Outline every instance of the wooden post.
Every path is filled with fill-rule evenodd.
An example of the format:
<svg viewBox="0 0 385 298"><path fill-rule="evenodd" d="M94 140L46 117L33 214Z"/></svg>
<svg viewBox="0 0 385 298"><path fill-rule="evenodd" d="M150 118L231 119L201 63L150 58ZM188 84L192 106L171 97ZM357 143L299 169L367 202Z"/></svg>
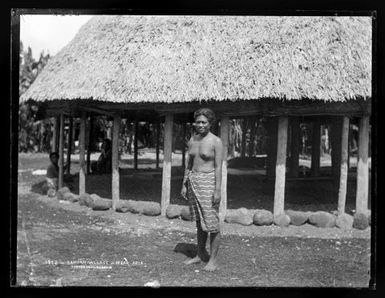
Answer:
<svg viewBox="0 0 385 298"><path fill-rule="evenodd" d="M93 134L94 118L91 114L89 122L88 137L87 154L87 174L90 174L91 155L93 139Z"/></svg>
<svg viewBox="0 0 385 298"><path fill-rule="evenodd" d="M275 173L275 168L277 153L277 118L275 117L271 117L273 118L269 118L266 124L267 126L267 130L268 136L267 145L268 149L266 163L266 175L269 177L274 177Z"/></svg>
<svg viewBox="0 0 385 298"><path fill-rule="evenodd" d="M67 172L68 176L70 174L71 158L72 149L73 131L73 117L70 117L69 120L69 127L68 138L67 155Z"/></svg>
<svg viewBox="0 0 385 298"><path fill-rule="evenodd" d="M45 124L44 126L44 122L40 122L38 125L38 136L39 140L37 144L38 146L38 152L40 152L44 150L43 147L44 149L44 138L43 133L44 129L43 131Z"/></svg>
<svg viewBox="0 0 385 298"><path fill-rule="evenodd" d="M351 126L349 123L348 143L348 149L347 166L348 172L349 174L350 164L351 148L350 143L351 145L352 133Z"/></svg>
<svg viewBox="0 0 385 298"><path fill-rule="evenodd" d="M316 177L320 175L320 156L321 136L321 129L320 118L316 117L313 122L312 143L311 165L311 175L312 177Z"/></svg>
<svg viewBox="0 0 385 298"><path fill-rule="evenodd" d="M169 205L170 201L171 182L172 156L172 145L173 123L173 114L167 114L165 118L164 146L163 144L164 150L163 166L162 179L162 184L161 207L161 215L164 216L166 215L166 210Z"/></svg>
<svg viewBox="0 0 385 298"><path fill-rule="evenodd" d="M156 169L159 169L159 159L160 143L160 119L158 119L156 125Z"/></svg>
<svg viewBox="0 0 385 298"><path fill-rule="evenodd" d="M368 151L369 149L369 116L365 115L360 119L359 134L358 154L357 171L357 179L356 202L356 213L366 213L368 209L368 201L369 179Z"/></svg>
<svg viewBox="0 0 385 298"><path fill-rule="evenodd" d="M349 123L349 117L343 117L342 129L341 136L341 151L340 175L339 183L338 202L338 213L341 214L345 212L346 198L347 189L348 171L347 163L348 153L348 145Z"/></svg>
<svg viewBox="0 0 385 298"><path fill-rule="evenodd" d="M77 126L76 123L76 118L72 117L73 121L72 132L72 137L71 141L72 147L73 148L71 152L72 155L72 152L75 152L76 147L75 144L76 127Z"/></svg>
<svg viewBox="0 0 385 298"><path fill-rule="evenodd" d="M51 143L51 152L56 152L57 144L57 140L58 126L59 124L57 120L57 117L54 117L53 120L53 131Z"/></svg>
<svg viewBox="0 0 385 298"><path fill-rule="evenodd" d="M274 207L274 211L273 212L274 216L284 213L284 207L285 185L286 163L287 137L288 125L288 117L284 116L280 117L279 116L278 125L277 151L276 167L275 172L276 172L275 179Z"/></svg>
<svg viewBox="0 0 385 298"><path fill-rule="evenodd" d="M331 154L332 176L334 177L335 182L339 181L340 169L341 147L341 141L342 123L341 119L343 118L339 117L335 119L334 119L332 124L331 133Z"/></svg>
<svg viewBox="0 0 385 298"><path fill-rule="evenodd" d="M221 221L224 221L226 215L227 207L227 164L229 137L229 117L225 117L227 116L221 118L220 123L220 137L222 141L223 148L222 157L222 169L221 192L221 200L219 210L219 217Z"/></svg>
<svg viewBox="0 0 385 298"><path fill-rule="evenodd" d="M112 148L112 209L114 210L116 209L116 205L120 198L120 188L119 181L120 183L119 166L119 133L121 121L121 117L119 113L114 116L113 123Z"/></svg>
<svg viewBox="0 0 385 298"><path fill-rule="evenodd" d="M183 133L182 150L182 166L183 170L185 168L186 154L186 141L185 143L186 139L186 122L183 122L182 126L183 128Z"/></svg>
<svg viewBox="0 0 385 298"><path fill-rule="evenodd" d="M85 178L85 140L86 120L86 112L82 110L81 115L80 124L79 145L79 161L80 165L79 178L79 195L83 195L86 191Z"/></svg>
<svg viewBox="0 0 385 298"><path fill-rule="evenodd" d="M61 114L60 117L60 124L59 143L59 172L58 187L59 189L63 187L63 183L64 167L64 114Z"/></svg>
<svg viewBox="0 0 385 298"><path fill-rule="evenodd" d="M300 127L299 118L297 117L293 117L290 119L291 125L291 144L290 165L290 176L293 177L298 177L299 171L299 162L300 140Z"/></svg>
<svg viewBox="0 0 385 298"><path fill-rule="evenodd" d="M135 118L134 127L135 132L134 135L134 169L137 170L138 168L138 122L137 118Z"/></svg>
<svg viewBox="0 0 385 298"><path fill-rule="evenodd" d="M61 130L60 123L60 116L55 117L57 118L56 123L57 121L57 125L56 127L57 131L56 136L56 144L55 151L58 152L59 152L59 148L60 136L60 128Z"/></svg>
<svg viewBox="0 0 385 298"><path fill-rule="evenodd" d="M176 145L176 138L174 134L172 137L172 148L171 146L172 150L171 148L172 153L175 153ZM175 126L173 123L173 129L174 131L174 126Z"/></svg>
<svg viewBox="0 0 385 298"><path fill-rule="evenodd" d="M133 136L132 127L131 123L129 119L126 119L125 125L125 129L126 129L128 135L128 139L126 147L130 155L132 154L132 140Z"/></svg>
<svg viewBox="0 0 385 298"><path fill-rule="evenodd" d="M254 147L255 149L254 143L257 130L258 122L258 118L256 117L251 117L250 137L250 139L248 149L248 156L251 157L254 155ZM257 123L257 127L256 125Z"/></svg>
<svg viewBox="0 0 385 298"><path fill-rule="evenodd" d="M328 154L330 154L330 150L329 133L329 125L326 125L324 126L325 128L324 134L325 138L325 152Z"/></svg>
<svg viewBox="0 0 385 298"><path fill-rule="evenodd" d="M288 166L290 165L290 161L291 151L291 130L289 116L288 118L288 124L287 133L286 150L286 157L288 165ZM289 171L287 168L287 175L289 175L290 168Z"/></svg>
<svg viewBox="0 0 385 298"><path fill-rule="evenodd" d="M242 130L241 147L241 157L245 157L246 153L246 137L248 126L248 118L244 117L242 120L241 130Z"/></svg>

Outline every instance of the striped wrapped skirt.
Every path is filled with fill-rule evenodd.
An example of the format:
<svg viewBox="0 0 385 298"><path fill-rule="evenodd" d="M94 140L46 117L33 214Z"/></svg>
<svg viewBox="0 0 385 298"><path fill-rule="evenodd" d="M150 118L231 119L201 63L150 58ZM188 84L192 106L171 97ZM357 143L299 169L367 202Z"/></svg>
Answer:
<svg viewBox="0 0 385 298"><path fill-rule="evenodd" d="M187 196L189 202L190 207L190 211L193 220L200 224L203 231L208 232L219 232L220 229L219 224L218 208L213 207L213 199L215 188L216 181L215 176L215 171L209 172L200 172L190 171L186 180Z"/></svg>

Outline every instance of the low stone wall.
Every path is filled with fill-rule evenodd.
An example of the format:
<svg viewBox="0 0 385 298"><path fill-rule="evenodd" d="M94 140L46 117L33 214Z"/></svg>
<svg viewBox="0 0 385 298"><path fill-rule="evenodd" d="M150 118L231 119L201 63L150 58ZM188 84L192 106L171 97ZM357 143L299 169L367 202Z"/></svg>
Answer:
<svg viewBox="0 0 385 298"><path fill-rule="evenodd" d="M306 224L310 224L322 228L326 228L337 227L343 229L351 229L353 228L363 230L367 228L371 223L371 217L370 210L367 214L361 213L357 213L353 216L348 214L338 214L336 211L332 212L319 211L313 212L307 212L291 210L287 210L283 213L275 217L271 211L262 209L252 209L241 208L237 209L228 209L224 221L228 223L238 224L247 226L251 225L262 226L274 225L282 227L286 227L290 225L300 226ZM86 194L81 195L73 194L66 186L53 193L50 191L46 194L50 197L79 204L90 208L94 210L108 210L112 208L112 201L109 199L102 198L95 194ZM161 207L159 203L155 202L124 200L120 200L116 206L115 212L128 212L150 216L159 216L161 213ZM173 219L179 218L187 221L191 221L191 214L188 206L174 205L170 204L166 210L166 218Z"/></svg>

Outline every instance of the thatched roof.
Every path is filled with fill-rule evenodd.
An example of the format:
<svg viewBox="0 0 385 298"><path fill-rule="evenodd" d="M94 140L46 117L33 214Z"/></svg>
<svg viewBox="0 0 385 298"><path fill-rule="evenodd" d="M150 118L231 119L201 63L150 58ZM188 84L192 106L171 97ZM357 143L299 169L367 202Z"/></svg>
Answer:
<svg viewBox="0 0 385 298"><path fill-rule="evenodd" d="M371 98L372 29L370 17L322 17L242 16L96 16L83 26L73 40L52 59L21 99L40 101L86 99L125 103L150 102L165 102L169 103L198 101L245 100L265 98L292 99L314 99L326 101L343 101L360 98Z"/></svg>

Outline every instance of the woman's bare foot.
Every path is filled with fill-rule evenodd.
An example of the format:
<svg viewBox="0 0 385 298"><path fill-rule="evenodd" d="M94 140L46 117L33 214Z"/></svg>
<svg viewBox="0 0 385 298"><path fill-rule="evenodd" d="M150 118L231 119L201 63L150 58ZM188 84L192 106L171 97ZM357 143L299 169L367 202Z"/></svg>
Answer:
<svg viewBox="0 0 385 298"><path fill-rule="evenodd" d="M217 268L217 266L215 262L209 262L203 269L206 271L215 271Z"/></svg>
<svg viewBox="0 0 385 298"><path fill-rule="evenodd" d="M202 261L199 256L196 256L196 257L189 259L185 261L184 260L184 264L188 265L200 263Z"/></svg>

